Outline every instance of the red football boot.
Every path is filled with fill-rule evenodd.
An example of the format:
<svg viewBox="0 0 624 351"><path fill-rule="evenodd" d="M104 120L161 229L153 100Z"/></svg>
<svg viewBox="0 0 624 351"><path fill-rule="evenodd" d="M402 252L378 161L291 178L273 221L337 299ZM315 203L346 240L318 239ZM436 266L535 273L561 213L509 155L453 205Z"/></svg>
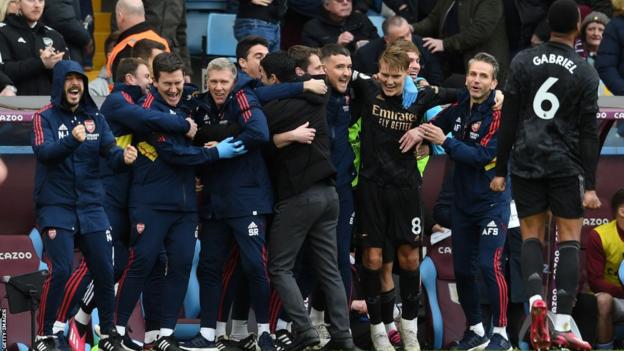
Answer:
<svg viewBox="0 0 624 351"><path fill-rule="evenodd" d="M548 311L545 302L541 299L533 302L531 309L531 317L530 338L531 344L535 350L549 350L551 342L548 321Z"/></svg>

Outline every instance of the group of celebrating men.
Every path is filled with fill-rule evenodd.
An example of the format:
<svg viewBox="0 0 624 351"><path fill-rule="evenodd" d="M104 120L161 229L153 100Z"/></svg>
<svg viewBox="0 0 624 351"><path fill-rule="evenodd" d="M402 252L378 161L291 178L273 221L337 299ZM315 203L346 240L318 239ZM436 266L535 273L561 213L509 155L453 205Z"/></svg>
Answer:
<svg viewBox="0 0 624 351"><path fill-rule="evenodd" d="M234 347L223 337L233 299L233 331L245 327L249 308L254 310L258 331L257 346L263 350L300 350L320 344L319 334L303 302L310 295L327 311L329 337L325 350L353 350L348 314L352 288L350 255L352 231L356 233L362 264L358 279L366 302L374 350L391 351L397 346L388 336L398 333L393 316L395 301L393 263L396 257L402 307L399 332L404 350L420 351L417 329L420 289L418 267L423 236L435 226L424 216L419 165L433 146L440 146L454 162L453 252L458 294L469 325L458 349L511 350L506 330L507 286L503 272L505 234L510 215L511 183L521 222L523 270L531 303L531 342L538 349L549 348L551 340L542 293L542 259L543 225L549 209L557 219L560 239L560 269L557 276L558 309L552 344L588 350L589 346L571 332L570 321L578 277L578 251L583 205L594 208L600 205L594 189L597 148L595 119L598 81L595 73L572 49L580 18L573 0L557 0L549 11L552 41L520 53L512 64L502 111L496 91L498 64L492 55L480 52L467 63L466 88L459 90L430 86L419 77L419 52L413 43L401 39L386 48L379 59L379 72L372 78L351 70L351 52L335 43L318 50L296 45L287 52L268 53L268 44L261 37L247 37L237 44L238 67L226 58L216 58L207 65L207 92L199 93L185 83L184 63L174 53L159 53L150 65L139 58L123 58L116 66L114 87L99 111L88 93L87 79L78 63L62 60L54 66L51 103L34 116L32 145L37 159L35 199L49 273L43 288L35 349L42 351L64 349L66 323L75 297L82 299L68 326L71 349L83 348L92 309L99 310L99 348L105 351L156 349L160 351L201 351ZM188 284L197 237L201 244L197 274L200 286L201 332L191 340L179 343L173 336ZM478 263L493 311L493 331L488 337L482 322L474 261ZM128 321L141 295L146 325L145 344L139 347L129 336ZM359 165L349 139L349 128L361 118ZM422 115L432 107L452 103L427 124ZM560 60L534 61L557 54L574 63L574 71L557 64ZM83 253L84 261L72 274L74 241ZM506 176L511 152L511 179ZM357 172L357 191L351 188Z"/></svg>

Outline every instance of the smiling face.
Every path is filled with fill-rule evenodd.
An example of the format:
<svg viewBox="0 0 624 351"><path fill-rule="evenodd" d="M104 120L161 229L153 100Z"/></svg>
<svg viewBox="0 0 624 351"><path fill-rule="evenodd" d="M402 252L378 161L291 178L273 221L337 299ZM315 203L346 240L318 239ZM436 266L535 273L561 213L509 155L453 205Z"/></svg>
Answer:
<svg viewBox="0 0 624 351"><path fill-rule="evenodd" d="M600 45L605 27L602 23L592 22L586 26L585 31L585 41L590 47L594 47L596 48Z"/></svg>
<svg viewBox="0 0 624 351"><path fill-rule="evenodd" d="M351 57L344 55L332 55L324 59L325 70L328 81L332 88L336 89L339 93L345 93L352 75L352 62Z"/></svg>
<svg viewBox="0 0 624 351"><path fill-rule="evenodd" d="M43 13L45 2L44 0L20 0L19 8L22 14L26 19L29 24L37 22L41 17Z"/></svg>
<svg viewBox="0 0 624 351"><path fill-rule="evenodd" d="M208 83L208 89L215 103L218 107L222 106L232 90L235 82L235 78L232 72L228 69L218 70L209 70L207 79Z"/></svg>
<svg viewBox="0 0 624 351"><path fill-rule="evenodd" d="M171 72L160 72L158 80L153 83L157 89L160 95L165 101L168 105L173 107L177 106L181 98L183 90L184 82L184 75L182 69Z"/></svg>
<svg viewBox="0 0 624 351"><path fill-rule="evenodd" d="M64 83L64 93L65 99L71 108L78 106L82 97L84 90L84 82L82 76L76 73L70 73L66 75Z"/></svg>
<svg viewBox="0 0 624 351"><path fill-rule="evenodd" d="M149 90L149 88L152 83L150 72L148 68L145 64L138 65L135 74L128 74L126 77L126 82L131 85L139 86L145 95Z"/></svg>
<svg viewBox="0 0 624 351"><path fill-rule="evenodd" d="M387 63L381 59L378 77L383 91L386 96L394 96L401 95L403 90L404 82L407 75L407 70L403 70L398 68L392 67Z"/></svg>
<svg viewBox="0 0 624 351"><path fill-rule="evenodd" d="M409 75L414 79L416 79L421 69L420 62L420 58L418 54L414 52L407 52L407 54L410 60L410 64L408 70Z"/></svg>
<svg viewBox="0 0 624 351"><path fill-rule="evenodd" d="M479 103L485 101L491 92L496 88L497 82L496 78L493 75L494 68L491 64L481 61L474 61L469 65L466 80L466 86L469 92L471 98L471 102Z"/></svg>

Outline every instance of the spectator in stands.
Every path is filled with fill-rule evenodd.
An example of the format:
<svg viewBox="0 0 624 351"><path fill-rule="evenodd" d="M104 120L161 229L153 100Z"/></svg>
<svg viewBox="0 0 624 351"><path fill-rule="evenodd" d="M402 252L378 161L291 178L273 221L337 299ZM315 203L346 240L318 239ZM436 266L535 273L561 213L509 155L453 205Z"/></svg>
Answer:
<svg viewBox="0 0 624 351"><path fill-rule="evenodd" d="M504 82L509 60L509 54L508 41L505 29L505 20L503 16L503 3L499 0L466 0L459 6L459 1L445 0L439 0L433 10L425 19L413 24L414 33L423 36L424 46L433 53L438 53L443 57L444 71L446 77L454 73L463 87L467 61L479 52L486 52L492 54L496 58L500 68L498 76L498 81Z"/></svg>
<svg viewBox="0 0 624 351"><path fill-rule="evenodd" d="M593 65L594 65L596 54L602 40L604 30L609 22L609 18L604 14L600 12L594 11L587 15L583 20L581 26L580 37L582 44L582 50L579 54L586 59Z"/></svg>
<svg viewBox="0 0 624 351"><path fill-rule="evenodd" d="M380 38L374 39L355 52L354 59L354 70L371 75L377 73L379 68L378 59L386 48L388 44L394 43L397 39L403 39L414 42L418 48L421 68L421 76L432 84L437 85L442 82L443 76L441 68L437 60L428 50L424 48L422 38L412 34L409 23L403 18L399 16L393 16L385 20L382 25L384 37Z"/></svg>
<svg viewBox="0 0 624 351"><path fill-rule="evenodd" d="M84 55L93 51L93 41L91 35L84 25L81 18L80 5L78 0L45 0L44 14L42 20L45 24L57 30L64 38L68 47L70 56L73 60L83 64Z"/></svg>
<svg viewBox="0 0 624 351"><path fill-rule="evenodd" d="M151 27L171 44L171 49L181 57L185 64L185 82L190 84L192 72L191 64L186 35L187 30L186 15L186 0L143 0L145 11L146 21Z"/></svg>
<svg viewBox="0 0 624 351"><path fill-rule="evenodd" d="M367 16L353 11L352 0L323 0L323 5L320 16L311 20L304 25L302 36L302 44L312 47L320 47L330 43L337 43L345 46L353 53L357 49L370 41L379 37L376 28L368 18Z"/></svg>
<svg viewBox="0 0 624 351"><path fill-rule="evenodd" d="M606 27L603 36L596 58L595 67L599 74L601 79L609 90L616 96L624 95L624 0L612 0L613 8L613 17ZM617 128L617 132L619 136L624 137L624 122L618 121Z"/></svg>
<svg viewBox="0 0 624 351"><path fill-rule="evenodd" d="M147 64L151 74L153 75L152 65L155 57L159 54L165 51L165 46L158 42L149 39L145 39L138 42L134 47L130 56L143 59Z"/></svg>
<svg viewBox="0 0 624 351"><path fill-rule="evenodd" d="M19 1L17 0L3 0L1 1L0 2L0 22L4 21L7 14L17 14L19 10Z"/></svg>
<svg viewBox="0 0 624 351"><path fill-rule="evenodd" d="M585 250L587 259L587 272L589 286L596 295L598 311L596 327L597 333L597 349L613 349L613 323L624 321L624 287L618 276L618 271L624 255L624 188L621 188L612 196L611 203L614 219L610 222L594 228L589 234Z"/></svg>
<svg viewBox="0 0 624 351"><path fill-rule="evenodd" d="M22 0L19 4L20 14L9 14L5 19L5 25L0 28L0 61L3 65L3 70L14 83L17 89L16 93L20 95L49 95L51 90L52 74L52 69L56 63L62 60L67 50L63 37L55 30L43 25L40 21L44 7L44 0ZM25 38L29 38L28 42Z"/></svg>
<svg viewBox="0 0 624 351"><path fill-rule="evenodd" d="M117 65L120 59L126 57L130 57L132 53L132 49L140 40L148 39L159 42L166 48L165 51L169 52L169 45L167 41L152 29L146 21L143 3L139 0L118 0L115 11L117 24L120 34L118 42L111 53L110 59L107 65L107 71L112 75L114 80L116 80L116 75Z"/></svg>
<svg viewBox="0 0 624 351"><path fill-rule="evenodd" d="M287 8L287 4L286 0L240 0L236 20L234 26L234 35L238 41L250 35L257 35L267 39L269 46L269 51L273 52L280 49L280 21L283 17Z"/></svg>
<svg viewBox="0 0 624 351"><path fill-rule="evenodd" d="M112 77L108 73L106 69L106 64L100 70L98 77L89 83L89 92L91 96L101 96L103 97L108 96L111 88L112 81ZM104 44L105 50L106 62L108 62L110 55L110 53L116 44L119 34L118 32L112 32L107 38Z"/></svg>

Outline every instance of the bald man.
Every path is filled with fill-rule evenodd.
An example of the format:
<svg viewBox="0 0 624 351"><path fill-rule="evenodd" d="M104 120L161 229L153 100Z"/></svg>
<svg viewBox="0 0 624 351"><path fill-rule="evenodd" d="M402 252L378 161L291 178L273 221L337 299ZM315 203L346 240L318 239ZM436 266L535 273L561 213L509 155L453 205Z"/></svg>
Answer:
<svg viewBox="0 0 624 351"><path fill-rule="evenodd" d="M134 45L140 40L147 39L161 43L165 47L167 52L170 51L168 41L162 37L152 29L146 21L144 6L142 0L119 0L116 5L115 12L116 21L120 34L116 45L111 52L107 65L107 70L113 77L113 81L117 80L116 74L118 62L123 58L132 57L133 49Z"/></svg>

